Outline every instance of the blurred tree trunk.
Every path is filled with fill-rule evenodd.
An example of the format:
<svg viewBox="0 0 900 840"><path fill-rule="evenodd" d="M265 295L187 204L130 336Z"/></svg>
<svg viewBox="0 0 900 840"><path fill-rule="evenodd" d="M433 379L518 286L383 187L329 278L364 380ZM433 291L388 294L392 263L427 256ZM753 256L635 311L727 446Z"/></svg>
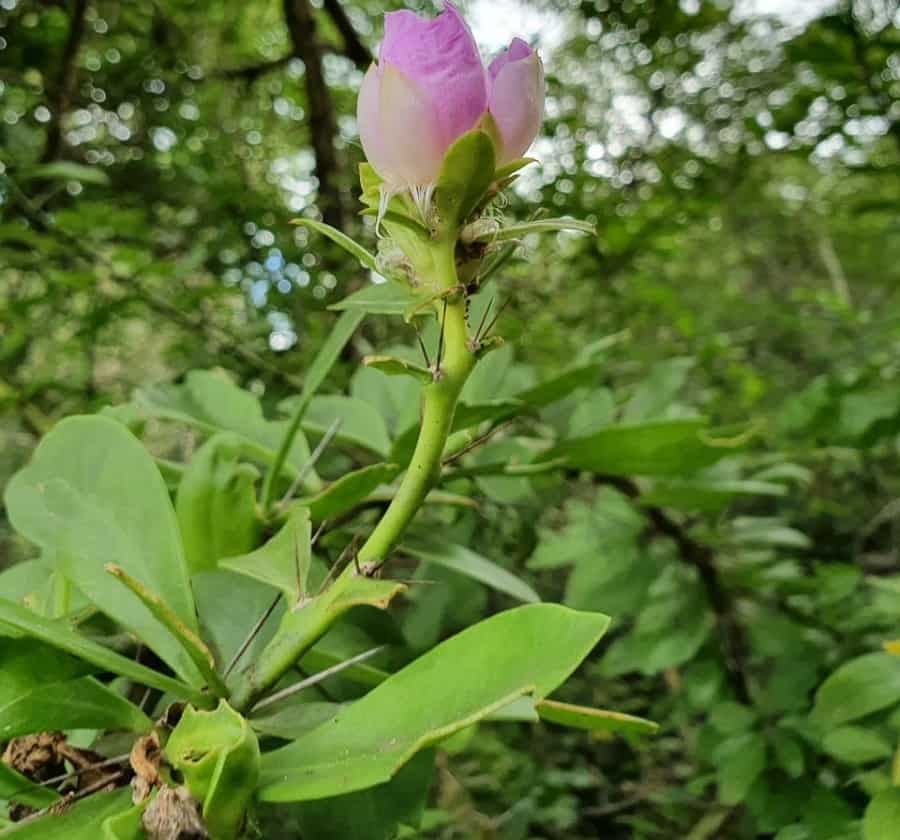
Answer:
<svg viewBox="0 0 900 840"><path fill-rule="evenodd" d="M345 214L339 186L340 178L340 165L334 142L337 130L332 99L325 80L323 64L323 51L317 39L317 27L312 8L307 0L284 0L284 12L294 55L301 59L305 68L305 83L309 113L308 122L315 159L315 173L318 180L319 203L324 221L338 228L344 228Z"/></svg>
<svg viewBox="0 0 900 840"><path fill-rule="evenodd" d="M42 162L49 162L59 158L62 150L62 119L69 108L77 86L78 74L77 60L85 29L85 18L88 4L87 0L75 0L72 12L69 30L54 87L50 93L49 107L51 118L47 128L46 144L41 158Z"/></svg>

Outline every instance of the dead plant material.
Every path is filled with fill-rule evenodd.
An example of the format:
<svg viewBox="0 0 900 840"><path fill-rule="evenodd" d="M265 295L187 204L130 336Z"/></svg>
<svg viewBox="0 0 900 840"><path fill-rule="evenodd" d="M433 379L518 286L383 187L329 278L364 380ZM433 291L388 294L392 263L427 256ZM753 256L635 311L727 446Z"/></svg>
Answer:
<svg viewBox="0 0 900 840"><path fill-rule="evenodd" d="M155 731L137 740L132 749L129 760L135 775L131 781L133 802L137 804L144 801L149 795L151 791L159 782L159 770L162 757L160 740L158 733Z"/></svg>
<svg viewBox="0 0 900 840"><path fill-rule="evenodd" d="M145 810L142 819L142 824L148 840L204 840L209 837L199 811L199 807L186 788L182 786L177 788L162 787L157 795Z"/></svg>
<svg viewBox="0 0 900 840"><path fill-rule="evenodd" d="M59 731L40 733L14 738L8 743L1 759L3 763L35 782L42 782L52 778L64 771L64 757L60 751L60 746L65 743L65 736Z"/></svg>

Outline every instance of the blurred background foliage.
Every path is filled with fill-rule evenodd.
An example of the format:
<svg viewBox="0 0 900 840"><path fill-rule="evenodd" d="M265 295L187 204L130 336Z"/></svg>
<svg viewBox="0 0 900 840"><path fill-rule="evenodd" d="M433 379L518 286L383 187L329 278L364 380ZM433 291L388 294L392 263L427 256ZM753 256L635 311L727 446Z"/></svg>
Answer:
<svg viewBox="0 0 900 840"><path fill-rule="evenodd" d="M495 283L505 308L498 329L516 349L498 354L470 390L485 399L507 396L582 359L601 360L599 371L540 420L574 436L610 423L703 414L753 440L704 476L635 477L569 473L564 480L483 477L464 486L480 507L439 521L443 534L527 576L543 597L614 615L615 633L575 682L572 696L659 720L662 734L639 743L588 738L542 725L487 729L441 754L421 836L434 838L761 837L795 840L861 837L859 820L868 798L889 786L900 724L900 662L885 655L836 702L815 691L840 663L875 651L900 630L900 23L897 0L570 0L471 0L463 5L488 50L521 33L540 47L548 72L547 119L530 168L509 195L508 217L525 217L539 207L597 222L598 239L567 234L526 242ZM355 92L379 38L382 0L0 0L0 486L26 460L38 437L62 416L127 401L135 387L182 380L189 369L224 368L274 415L335 321L327 306L370 281L362 269L291 218L318 216L371 243L375 232L357 213ZM402 626L407 644L419 649L503 604L467 579L430 565ZM413 340L399 319L369 318L330 384L415 417L408 390L355 370L362 354ZM506 428L475 460L515 459L529 446L527 422ZM28 555L28 548L0 523L0 568ZM865 697L872 684L897 686L878 702Z"/></svg>

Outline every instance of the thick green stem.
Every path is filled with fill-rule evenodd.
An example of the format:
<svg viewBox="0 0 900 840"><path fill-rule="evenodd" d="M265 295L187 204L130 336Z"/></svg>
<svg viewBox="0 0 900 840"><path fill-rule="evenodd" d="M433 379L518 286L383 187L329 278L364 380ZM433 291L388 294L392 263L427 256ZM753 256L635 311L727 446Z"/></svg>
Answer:
<svg viewBox="0 0 900 840"><path fill-rule="evenodd" d="M463 386L474 365L474 358L466 346L466 335L464 302L447 303L445 326L446 358L441 367L442 379L424 388L421 427L415 450L404 478L391 504L359 552L358 559L362 564L377 564L387 556L415 515L439 477L441 460L452 424L456 406Z"/></svg>
<svg viewBox="0 0 900 840"><path fill-rule="evenodd" d="M439 477L442 457L461 391L475 364L475 358L468 345L468 333L464 298L451 292L438 307L438 315L442 322L442 354L435 381L423 389L421 426L415 450L398 491L387 510L358 553L359 564L376 565L383 561L411 521ZM453 290L458 284L452 243L441 243L435 250L435 282L443 291Z"/></svg>
<svg viewBox="0 0 900 840"><path fill-rule="evenodd" d="M442 459L460 394L477 360L469 347L464 297L455 291L458 284L454 255L455 238L435 243L433 251L434 276L430 278L436 287L447 294L436 307L442 323L441 355L434 382L423 389L421 426L415 450L400 486L389 507L359 551L356 563L351 563L330 587L329 597L336 598L356 578L358 566L364 571L379 566L396 544L439 478ZM279 647L279 656L261 660L258 670L249 674L235 689L230 702L239 710L245 710L283 675L328 629L327 624L311 622L308 627ZM329 616L329 624L338 614L334 613Z"/></svg>

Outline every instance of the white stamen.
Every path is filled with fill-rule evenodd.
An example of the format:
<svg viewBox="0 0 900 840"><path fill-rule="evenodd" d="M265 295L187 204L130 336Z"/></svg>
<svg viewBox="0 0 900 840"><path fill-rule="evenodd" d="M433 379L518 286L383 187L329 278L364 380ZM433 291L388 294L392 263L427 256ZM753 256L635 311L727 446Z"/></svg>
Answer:
<svg viewBox="0 0 900 840"><path fill-rule="evenodd" d="M416 185L410 187L410 193L424 223L427 227L429 224L429 218L435 187L434 183L426 185Z"/></svg>
<svg viewBox="0 0 900 840"><path fill-rule="evenodd" d="M380 237L384 235L381 229L382 222L389 208L390 201L400 191L395 187L390 187L387 183L382 182L379 188L379 204L376 219L376 235Z"/></svg>

